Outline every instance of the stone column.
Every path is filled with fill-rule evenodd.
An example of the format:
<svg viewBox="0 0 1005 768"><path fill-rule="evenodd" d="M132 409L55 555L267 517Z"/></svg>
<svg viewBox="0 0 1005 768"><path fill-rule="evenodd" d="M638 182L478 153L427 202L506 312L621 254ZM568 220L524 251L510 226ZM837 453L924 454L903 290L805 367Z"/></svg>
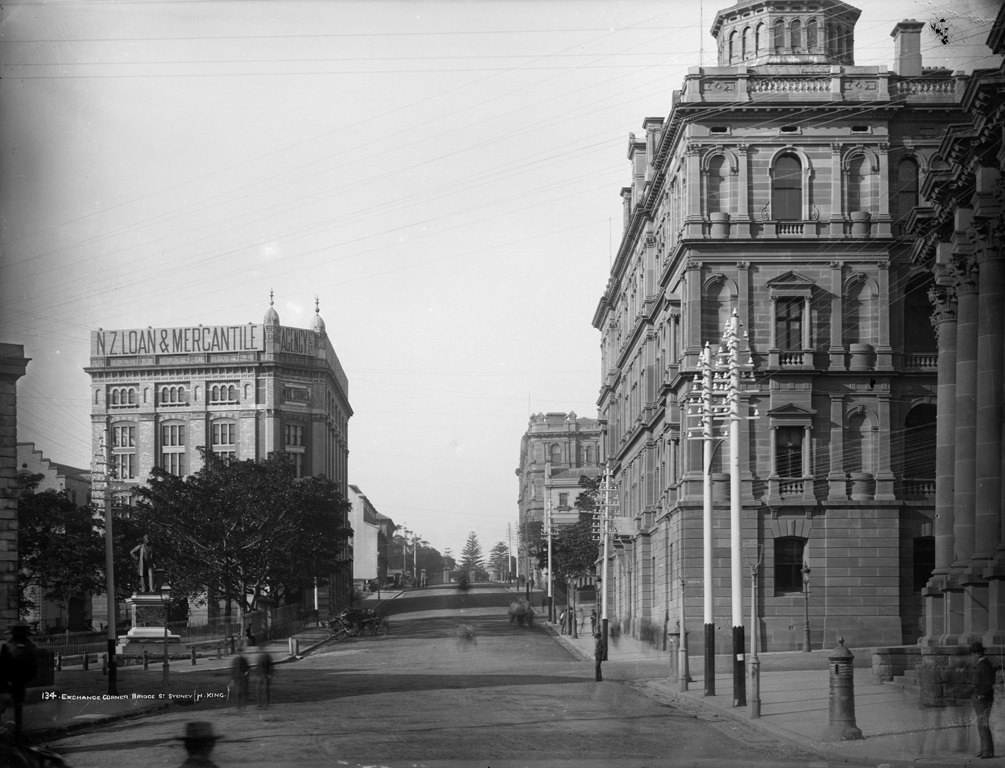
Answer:
<svg viewBox="0 0 1005 768"><path fill-rule="evenodd" d="M877 407L879 424L876 434L877 438L874 444L878 450L878 454L875 466L875 499L880 500L886 500L891 501L897 499L893 487L894 475L891 468L891 452L890 437L892 429L891 416L891 398L888 385L884 383L884 392L877 397Z"/></svg>
<svg viewBox="0 0 1005 768"><path fill-rule="evenodd" d="M842 237L844 233L844 224L842 184L843 174L841 164L841 157L842 145L838 143L831 143L831 209L829 227L829 236L834 237Z"/></svg>
<svg viewBox="0 0 1005 768"><path fill-rule="evenodd" d="M742 144L737 147L738 160L737 193L737 224L735 235L739 238L746 238L750 236L749 173L749 154L747 145ZM740 81L745 83L745 78Z"/></svg>
<svg viewBox="0 0 1005 768"><path fill-rule="evenodd" d="M890 344L890 328L889 324L890 314L888 310L891 300L889 288L889 262L884 261L877 264L877 272L879 287L878 306L878 338L876 350L876 369L881 370L889 370L893 369L892 360L892 352Z"/></svg>
<svg viewBox="0 0 1005 768"><path fill-rule="evenodd" d="M956 258L954 265L956 270L957 318L957 364L956 368L954 501L955 517L954 533L955 537L954 565L959 569L966 569L974 552L976 458L977 333L978 325L977 272L974 258L968 253Z"/></svg>

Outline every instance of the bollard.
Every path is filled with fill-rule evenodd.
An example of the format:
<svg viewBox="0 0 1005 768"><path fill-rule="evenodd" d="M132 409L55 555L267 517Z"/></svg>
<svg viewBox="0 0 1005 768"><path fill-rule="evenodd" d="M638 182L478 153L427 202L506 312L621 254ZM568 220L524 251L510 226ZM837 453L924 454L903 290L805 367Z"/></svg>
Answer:
<svg viewBox="0 0 1005 768"><path fill-rule="evenodd" d="M83 653L83 669L84 671L88 671L89 667L89 654L85 653L84 655Z"/></svg>
<svg viewBox="0 0 1005 768"><path fill-rule="evenodd" d="M148 651L144 648L142 652L142 664L144 670L148 670L149 664Z"/></svg>
<svg viewBox="0 0 1005 768"><path fill-rule="evenodd" d="M62 671L62 654L57 654L56 657L56 671Z"/></svg>
<svg viewBox="0 0 1005 768"><path fill-rule="evenodd" d="M750 719L759 719L761 715L760 680L760 662L755 651L750 660L750 697L748 701L748 708Z"/></svg>
<svg viewBox="0 0 1005 768"><path fill-rule="evenodd" d="M222 641L216 644L216 657L219 661L222 657L222 647L223 645Z"/></svg>
<svg viewBox="0 0 1005 768"><path fill-rule="evenodd" d="M108 665L108 658L107 653L101 654L102 666L102 674L103 676L107 675Z"/></svg>
<svg viewBox="0 0 1005 768"><path fill-rule="evenodd" d="M829 656L829 675L830 679L829 702L829 724L823 736L824 741L838 741L862 739L862 731L856 726L854 702L853 654L846 648L843 637L838 640L838 645Z"/></svg>
<svg viewBox="0 0 1005 768"><path fill-rule="evenodd" d="M191 650L191 663L194 667L197 663L197 658L196 649L193 647Z"/></svg>
<svg viewBox="0 0 1005 768"><path fill-rule="evenodd" d="M236 653L236 638L232 634L229 638L229 653L232 654Z"/></svg>
<svg viewBox="0 0 1005 768"><path fill-rule="evenodd" d="M299 641L297 637L291 638L293 646L293 655L298 657L299 653Z"/></svg>

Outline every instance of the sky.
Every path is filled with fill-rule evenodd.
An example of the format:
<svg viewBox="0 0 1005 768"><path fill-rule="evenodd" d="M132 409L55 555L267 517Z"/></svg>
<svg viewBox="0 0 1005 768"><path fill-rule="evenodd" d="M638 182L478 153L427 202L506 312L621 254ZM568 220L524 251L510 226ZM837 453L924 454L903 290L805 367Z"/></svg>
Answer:
<svg viewBox="0 0 1005 768"><path fill-rule="evenodd" d="M12 2L0 9L0 342L22 344L31 361L18 386L18 441L34 443L50 460L83 468L91 465L87 366L91 329L261 323L273 290L282 325L309 328L316 301L349 380L349 477L379 510L441 550L459 555L472 531L486 556L497 542L516 544L519 447L531 413L555 411L595 417L601 377L599 332L591 325L621 233L620 189L630 183L629 133L643 134L644 117L665 117L689 67L716 63L711 21L729 2L662 0L282 0L110 0ZM928 26L923 35L923 63L963 70L998 65L983 45L998 7L994 0L859 0L855 64L892 66L894 24L905 17L935 23L949 35L945 45Z"/></svg>

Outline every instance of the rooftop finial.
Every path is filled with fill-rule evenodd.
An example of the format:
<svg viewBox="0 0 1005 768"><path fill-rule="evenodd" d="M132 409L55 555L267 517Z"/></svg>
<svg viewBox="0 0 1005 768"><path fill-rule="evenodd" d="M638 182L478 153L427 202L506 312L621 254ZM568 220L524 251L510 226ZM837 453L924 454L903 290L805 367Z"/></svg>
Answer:
<svg viewBox="0 0 1005 768"><path fill-rule="evenodd" d="M274 306L274 293L273 289L270 289L270 306Z"/></svg>
<svg viewBox="0 0 1005 768"><path fill-rule="evenodd" d="M319 314L319 298L317 294L315 297L315 310L316 314Z"/></svg>

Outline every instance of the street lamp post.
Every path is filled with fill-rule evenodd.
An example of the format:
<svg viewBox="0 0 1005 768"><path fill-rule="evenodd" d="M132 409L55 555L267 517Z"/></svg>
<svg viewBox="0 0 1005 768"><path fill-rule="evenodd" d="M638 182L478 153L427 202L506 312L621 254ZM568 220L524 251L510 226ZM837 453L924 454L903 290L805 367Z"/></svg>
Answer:
<svg viewBox="0 0 1005 768"><path fill-rule="evenodd" d="M758 548L758 559L750 564L751 576L751 645L750 668L750 687L749 712L751 719L756 719L760 717L761 704L759 682L759 661L758 652L759 634L757 608L757 578L762 555L762 551Z"/></svg>
<svg viewBox="0 0 1005 768"><path fill-rule="evenodd" d="M809 575L811 570L805 561L801 570L803 581L804 607L804 629L803 652L811 652L810 624L809 611Z"/></svg>
<svg viewBox="0 0 1005 768"><path fill-rule="evenodd" d="M162 686L165 695L169 694L169 640L168 617L168 609L170 597L170 586L166 584L161 586L161 597L163 605L164 617L164 634L163 653L162 676Z"/></svg>

